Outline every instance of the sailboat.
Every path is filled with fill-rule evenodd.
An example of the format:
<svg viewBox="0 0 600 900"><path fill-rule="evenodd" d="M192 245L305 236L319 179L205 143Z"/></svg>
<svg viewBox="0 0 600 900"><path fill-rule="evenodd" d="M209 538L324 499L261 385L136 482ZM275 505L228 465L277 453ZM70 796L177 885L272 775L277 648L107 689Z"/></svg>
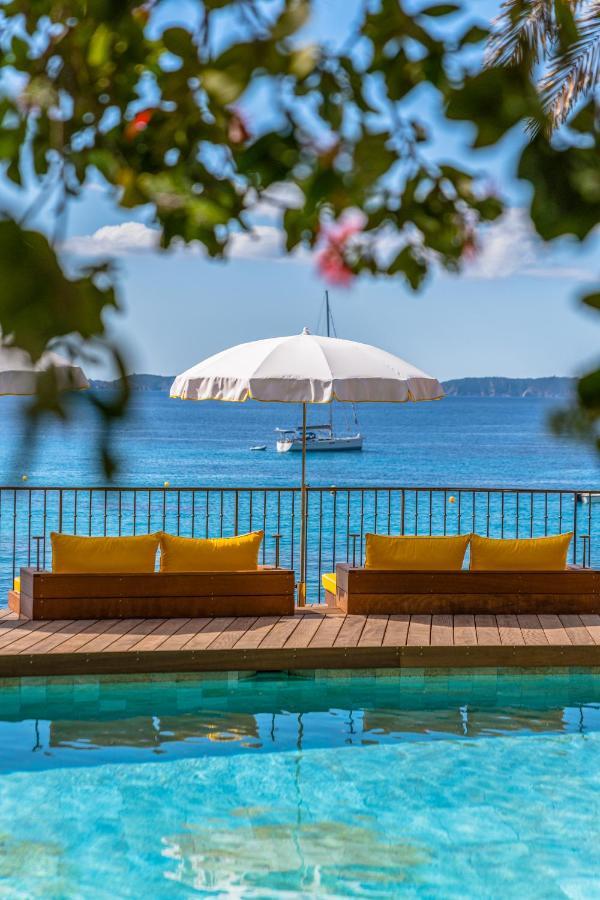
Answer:
<svg viewBox="0 0 600 900"><path fill-rule="evenodd" d="M306 424L306 451L329 451L362 450L363 442L363 437L360 431L355 405L351 403L353 414L353 422L356 430L352 433L343 433L334 429L333 416L333 403L328 403L328 421L324 423ZM291 428L275 428L278 435L276 446L277 452L302 451L302 426ZM336 333L331 312L328 291L325 292L326 331L327 337L331 337L331 329Z"/></svg>

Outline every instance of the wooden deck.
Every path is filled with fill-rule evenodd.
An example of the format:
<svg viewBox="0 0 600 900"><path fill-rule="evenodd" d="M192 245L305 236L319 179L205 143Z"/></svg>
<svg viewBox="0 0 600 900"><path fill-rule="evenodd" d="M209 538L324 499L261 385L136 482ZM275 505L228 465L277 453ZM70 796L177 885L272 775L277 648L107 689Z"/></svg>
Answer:
<svg viewBox="0 0 600 900"><path fill-rule="evenodd" d="M306 608L294 617L249 617L227 618L23 621L7 610L0 610L0 677L191 671L326 669L331 668L411 667L600 666L600 615L589 614L503 615L399 615L345 616L331 611Z"/></svg>

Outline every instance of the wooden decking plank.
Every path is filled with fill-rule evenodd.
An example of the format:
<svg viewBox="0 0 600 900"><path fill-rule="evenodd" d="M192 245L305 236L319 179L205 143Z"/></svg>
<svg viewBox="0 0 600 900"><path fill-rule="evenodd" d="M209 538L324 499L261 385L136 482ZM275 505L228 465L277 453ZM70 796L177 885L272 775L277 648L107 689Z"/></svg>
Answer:
<svg viewBox="0 0 600 900"><path fill-rule="evenodd" d="M367 617L363 615L351 615L345 617L341 628L334 642L334 646L351 647L356 647L360 639L364 627L366 623Z"/></svg>
<svg viewBox="0 0 600 900"><path fill-rule="evenodd" d="M33 629L28 630L25 634L19 636L17 631L17 639L4 647L2 651L3 655L12 655L20 653L23 650L30 650L43 641L51 635L62 630L72 620L53 620L49 621L43 621L41 628Z"/></svg>
<svg viewBox="0 0 600 900"><path fill-rule="evenodd" d="M197 617L186 620L180 620L181 624L179 628L162 642L157 649L162 652L171 651L171 652L181 650L189 640L204 629L212 619L211 617Z"/></svg>
<svg viewBox="0 0 600 900"><path fill-rule="evenodd" d="M510 614L497 614L496 619L502 645L517 646L521 646L525 643L518 620L516 615Z"/></svg>
<svg viewBox="0 0 600 900"><path fill-rule="evenodd" d="M520 614L516 616L526 645L546 645L548 642L542 626L537 615L533 614Z"/></svg>
<svg viewBox="0 0 600 900"><path fill-rule="evenodd" d="M559 617L572 643L576 645L594 644L594 640L578 615L572 614L561 614Z"/></svg>
<svg viewBox="0 0 600 900"><path fill-rule="evenodd" d="M368 616L357 646L381 646L389 619L389 615L374 615Z"/></svg>
<svg viewBox="0 0 600 900"><path fill-rule="evenodd" d="M305 613L297 627L288 638L284 646L291 649L303 648L307 647L312 639L315 635L324 618L322 614L309 615Z"/></svg>
<svg viewBox="0 0 600 900"><path fill-rule="evenodd" d="M0 649L6 646L25 633L29 633L43 627L44 621L41 620L33 621L15 618L0 623Z"/></svg>
<svg viewBox="0 0 600 900"><path fill-rule="evenodd" d="M336 616L332 617L324 617L320 625L315 634L309 643L309 647L324 648L328 648L333 646L338 635L345 620L346 616Z"/></svg>
<svg viewBox="0 0 600 900"><path fill-rule="evenodd" d="M444 614L432 615L431 632L430 642L432 646L451 646L453 643L453 616Z"/></svg>
<svg viewBox="0 0 600 900"><path fill-rule="evenodd" d="M402 646L406 645L407 638L410 619L410 615L406 614L393 614L390 615L382 643L382 646Z"/></svg>
<svg viewBox="0 0 600 900"><path fill-rule="evenodd" d="M555 645L563 645L571 643L568 635L562 624L558 615L545 613L539 613L538 618L545 634L548 644Z"/></svg>
<svg viewBox="0 0 600 900"><path fill-rule="evenodd" d="M235 617L216 617L211 619L202 630L191 636L189 640L182 647L183 650L200 650L207 649L210 644L234 621Z"/></svg>
<svg viewBox="0 0 600 900"><path fill-rule="evenodd" d="M495 615L484 614L479 615L475 615L475 624L477 643L481 645L492 646L497 646L501 644L501 639Z"/></svg>
<svg viewBox="0 0 600 900"><path fill-rule="evenodd" d="M600 615L596 614L580 614L580 618L593 640L595 644L600 644Z"/></svg>
<svg viewBox="0 0 600 900"><path fill-rule="evenodd" d="M153 650L157 650L169 636L178 631L181 626L182 622L181 618L164 619L160 624L147 635L142 637L139 641L132 643L129 649L138 652Z"/></svg>
<svg viewBox="0 0 600 900"><path fill-rule="evenodd" d="M227 628L220 632L209 645L211 650L222 650L231 649L241 637L254 623L258 617L236 617Z"/></svg>
<svg viewBox="0 0 600 900"><path fill-rule="evenodd" d="M233 617L182 619L57 620L28 622L9 615L0 620L0 638L8 625L13 625L3 636L11 641L0 652L0 669L5 677L32 675L203 670L243 667L260 670L295 668L296 666L366 668L373 666L491 666L600 665L600 615L569 614L448 616L444 615L344 615L308 612L292 617Z"/></svg>
<svg viewBox="0 0 600 900"><path fill-rule="evenodd" d="M145 620L141 619L115 619L106 621L107 627L90 641L77 648L76 653L86 653L90 652L97 653L104 651L120 637L135 628L141 625Z"/></svg>
<svg viewBox="0 0 600 900"><path fill-rule="evenodd" d="M475 620L473 615L461 614L454 616L454 644L460 646L473 646L477 644L477 635L475 627Z"/></svg>
<svg viewBox="0 0 600 900"><path fill-rule="evenodd" d="M278 649L283 647L288 639L293 633L300 621L300 617L282 617L268 632L259 645L260 649Z"/></svg>
<svg viewBox="0 0 600 900"><path fill-rule="evenodd" d="M431 615L415 615L410 615L410 620L407 638L407 646L429 646L430 642L431 622Z"/></svg>
<svg viewBox="0 0 600 900"><path fill-rule="evenodd" d="M75 652L80 648L89 643L103 633L108 630L110 626L119 620L95 620L90 621L86 621L86 627L80 632L65 639L65 641L47 651L49 653L68 653Z"/></svg>
<svg viewBox="0 0 600 900"><path fill-rule="evenodd" d="M261 617L243 634L235 645L235 650L248 650L258 648L268 633L280 619L282 617L276 616Z"/></svg>
<svg viewBox="0 0 600 900"><path fill-rule="evenodd" d="M45 653L50 651L55 647L62 646L68 642L69 638L75 636L84 631L90 624L88 620L71 620L65 627L58 632L52 635L47 637L38 644L35 645L35 653ZM30 652L28 649L20 652Z"/></svg>

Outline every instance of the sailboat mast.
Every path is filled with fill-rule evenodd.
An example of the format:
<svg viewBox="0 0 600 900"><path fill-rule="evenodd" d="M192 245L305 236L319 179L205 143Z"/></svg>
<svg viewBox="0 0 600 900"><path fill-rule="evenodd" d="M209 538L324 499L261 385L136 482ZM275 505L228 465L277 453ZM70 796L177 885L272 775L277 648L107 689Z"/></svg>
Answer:
<svg viewBox="0 0 600 900"><path fill-rule="evenodd" d="M327 337L330 337L330 307L328 290L325 290L326 312L326 329ZM333 403L329 403L329 424L331 429L333 426Z"/></svg>

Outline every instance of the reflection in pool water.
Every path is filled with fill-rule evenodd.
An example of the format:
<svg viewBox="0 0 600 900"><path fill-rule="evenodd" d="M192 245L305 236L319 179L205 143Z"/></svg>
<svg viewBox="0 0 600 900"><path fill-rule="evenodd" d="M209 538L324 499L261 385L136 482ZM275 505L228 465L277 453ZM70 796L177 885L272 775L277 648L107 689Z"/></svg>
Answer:
<svg viewBox="0 0 600 900"><path fill-rule="evenodd" d="M278 676L163 679L144 682L33 680L0 685L0 895L11 897L191 896L196 894L250 896L533 896L600 897L600 884L594 861L600 833L600 673L562 671L534 675L406 672L402 677L294 677Z"/></svg>

